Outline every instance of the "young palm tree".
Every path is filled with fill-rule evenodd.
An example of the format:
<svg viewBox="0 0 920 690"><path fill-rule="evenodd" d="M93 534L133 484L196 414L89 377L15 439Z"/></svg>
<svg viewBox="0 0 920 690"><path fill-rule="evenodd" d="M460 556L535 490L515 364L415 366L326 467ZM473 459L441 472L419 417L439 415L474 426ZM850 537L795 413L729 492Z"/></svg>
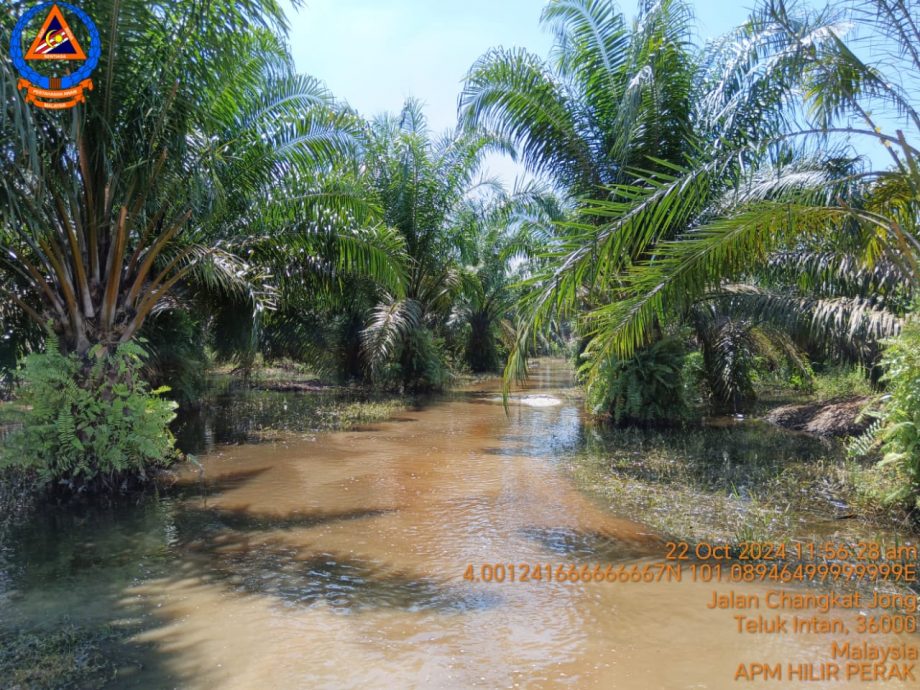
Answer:
<svg viewBox="0 0 920 690"><path fill-rule="evenodd" d="M461 281L460 291L452 308L447 327L458 354L469 368L477 373L498 371L514 335L513 312L515 293L512 286L523 265L520 257L523 242L529 239L522 223L527 212L540 212L547 201L545 192L535 185L530 184L510 195L502 193L468 200L456 219Z"/></svg>

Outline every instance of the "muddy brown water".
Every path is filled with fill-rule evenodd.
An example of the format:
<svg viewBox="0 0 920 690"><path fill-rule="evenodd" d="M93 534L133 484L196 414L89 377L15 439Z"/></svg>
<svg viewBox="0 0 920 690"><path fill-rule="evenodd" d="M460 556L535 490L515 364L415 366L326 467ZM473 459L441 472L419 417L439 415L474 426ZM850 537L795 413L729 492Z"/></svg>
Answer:
<svg viewBox="0 0 920 690"><path fill-rule="evenodd" d="M516 394L506 416L494 384L485 384L358 431L282 436L266 443L214 444L200 458L205 480L189 469L181 495L104 515L56 516L27 527L8 548L6 567L0 569L0 609L6 626L32 627L66 621L119 628L129 635L115 687L254 688L738 688L734 676L740 663L818 663L828 661L831 640L861 641L858 635L790 635L738 633L733 611L707 609L714 592L766 595L769 587L679 582L650 584L527 582L468 582L463 577L468 565L494 564L646 564L662 560L662 539L640 521L620 518L577 490L556 460L579 444L582 424L566 367L547 364L536 370L528 388ZM864 687L864 682L787 682L780 687ZM872 644L920 644L916 636L875 636ZM825 618L855 619L854 611L831 611ZM890 682L888 688L917 686Z"/></svg>

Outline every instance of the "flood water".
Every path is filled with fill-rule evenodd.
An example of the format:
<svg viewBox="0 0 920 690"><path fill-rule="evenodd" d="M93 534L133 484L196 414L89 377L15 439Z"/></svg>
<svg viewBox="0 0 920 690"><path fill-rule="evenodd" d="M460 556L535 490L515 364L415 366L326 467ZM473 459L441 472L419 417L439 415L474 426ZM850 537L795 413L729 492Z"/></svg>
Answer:
<svg viewBox="0 0 920 690"><path fill-rule="evenodd" d="M566 368L558 365L538 368L528 388L515 395L506 416L494 383L403 412L390 421L347 433L283 434L261 442L221 443L236 430L215 430L212 419L193 426L184 442L201 447L201 470L187 469L181 490L165 498L105 512L49 514L17 530L0 565L0 626L33 630L66 622L124 630L128 641L116 650L122 665L111 687L174 688L738 688L734 675L739 663L826 662L832 639L860 640L858 636L739 634L731 611L707 609L715 591L765 595L768 587L681 582L652 583L469 582L462 577L469 565L496 564L645 564L662 560L662 539L640 521L621 518L576 488L557 460L583 443L582 422ZM917 637L875 635L874 644L920 643ZM275 397L281 413L299 405L297 395ZM806 683L807 687L863 687L855 681ZM254 410L231 402L225 412L250 419ZM825 617L853 617L853 612L832 612ZM890 682L888 688L917 686Z"/></svg>

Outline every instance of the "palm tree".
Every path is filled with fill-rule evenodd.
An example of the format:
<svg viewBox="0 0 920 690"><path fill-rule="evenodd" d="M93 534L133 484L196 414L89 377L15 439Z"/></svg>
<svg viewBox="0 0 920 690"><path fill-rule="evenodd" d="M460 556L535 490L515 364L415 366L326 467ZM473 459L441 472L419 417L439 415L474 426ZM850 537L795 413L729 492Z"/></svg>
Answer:
<svg viewBox="0 0 920 690"><path fill-rule="evenodd" d="M602 195L607 187L634 179L633 167L658 167L649 157L676 161L689 152L686 134L690 127L694 69L690 38L692 14L688 3L677 0L642 1L638 19L630 27L611 0L554 0L547 5L540 20L556 34L555 49L549 62L523 49L494 49L480 58L470 70L460 101L461 115L467 126L487 127L518 146L522 160L531 170L548 176L574 196Z"/></svg>
<svg viewBox="0 0 920 690"><path fill-rule="evenodd" d="M382 211L362 171L366 145L365 122L348 110L337 117L336 127L353 135L353 145L346 156L338 156L333 163L312 169L296 169L296 177L279 186L285 196L274 200L270 207L257 206L242 225L233 245L237 254L247 256L251 263L265 268L271 275L273 309L259 310L251 303L236 304L224 298L214 323L220 334L217 355L251 361L258 350L270 358L288 356L308 362L318 371L345 379L361 375L355 339L360 330L354 328L356 321L363 321L366 304L382 289L399 300L405 296L408 273L405 241L400 232L384 223Z"/></svg>
<svg viewBox="0 0 920 690"><path fill-rule="evenodd" d="M284 231L301 237L300 248L330 250L325 261L381 267L379 256L363 251L367 245L336 234L342 226L316 228L317 207L328 208L336 199L308 188L320 169L350 148L353 138L342 114L318 81L295 75L283 41L287 21L275 0L245 0L235 3L188 0L171 4L168 12L139 0L117 2L88 2L83 5L101 29L103 57L95 79L98 86L86 103L64 114L36 110L25 104L16 89L16 76L9 61L0 65L0 148L6 165L0 196L0 261L3 295L43 328L49 324L66 350L84 354L97 344L107 350L134 339L150 314L171 307L189 289L219 290L251 305L270 306L272 299L265 271L242 252L239 238ZM6 32L26 3L16 2L2 14Z"/></svg>
<svg viewBox="0 0 920 690"><path fill-rule="evenodd" d="M688 4L677 0L640 3L638 18L630 25L610 0L552 0L543 12L542 21L554 30L557 42L549 62L525 51L497 49L483 56L471 69L460 101L461 114L468 127L487 126L516 143L525 164L534 172L545 175L572 197L619 200L623 189L654 172L669 171L695 149L693 110L698 72L697 55L691 41L691 12ZM529 290L521 304L522 324L506 370L509 378L526 373L526 355L540 339L543 328L616 299L617 285L609 279L642 254L655 238L629 246L619 243L615 232L609 232L604 210L589 208L576 221L559 225L528 282ZM664 238L675 232L676 219L665 219L657 234Z"/></svg>
<svg viewBox="0 0 920 690"><path fill-rule="evenodd" d="M563 218L559 202L545 185L531 181L517 186L509 195L501 191L469 199L457 215L457 245L461 275L461 287L452 309L448 325L457 353L471 370L476 373L495 372L499 369L514 339L515 302L519 294L518 284L526 277L529 266L539 261L539 253L550 239L543 231L554 221Z"/></svg>
<svg viewBox="0 0 920 690"><path fill-rule="evenodd" d="M863 96L882 99L913 121L909 91L882 77L877 66L863 64L841 39L848 17L828 11L795 17L778 1L767 5L748 24L685 58L692 86L686 94L689 125L679 132L685 145L674 148L669 138L636 151L622 176L583 202L579 221L563 226L563 239L553 246L547 268L534 276L522 305L522 326L506 372L509 378L524 371L526 349L542 328L560 315L577 317L588 341L589 382L605 375L609 359L629 357L680 323L692 323L691 312L701 300L744 305L757 319L794 326L800 334L826 336L829 323L841 340L863 333L876 338L897 330L900 295L867 300L851 289L884 260L887 275L916 276L916 213L910 190L917 189L915 152L900 133L883 133L862 101ZM869 29L885 27L907 61L912 61L910 12L903 4L877 0L867 4L878 12L857 17ZM882 141L897 164L894 171L866 171L830 137L838 132ZM547 90L541 82L519 80L519 98L502 97L516 106L499 111L518 133L550 131L510 118ZM795 261L798 279L782 281L762 274L771 263ZM549 7L578 5L594 29L604 25L596 2L551 3ZM865 119L863 126L834 126L830 121L848 112ZM832 281L820 257L837 256L839 270ZM611 59L588 61L588 71L601 76ZM488 86L482 86L480 102L493 102ZM667 160L655 151L681 151ZM471 114L479 103L468 97ZM853 265L853 255L867 259ZM578 43L569 39L560 49Z"/></svg>
<svg viewBox="0 0 920 690"><path fill-rule="evenodd" d="M460 246L464 229L461 216L473 193L497 188L496 181L478 177L481 160L487 152L502 148L498 138L476 131L449 133L437 138L431 135L419 103L409 100L398 117L383 115L371 123L365 162L372 198L382 210L383 222L402 236L407 257L407 279L404 297L386 293L373 310L370 321L363 334L365 358L374 376L386 365L396 367L399 384L407 388L427 388L443 386L446 370L443 351L435 340L445 326L462 285Z"/></svg>
<svg viewBox="0 0 920 690"><path fill-rule="evenodd" d="M624 243L651 234L656 216L681 216L685 232L664 242L616 279L624 286L624 299L589 314L599 351L627 354L648 339L659 314L678 314L694 301L731 292L745 300L747 311L794 323L820 337L871 343L896 332L919 279L920 237L917 226L920 180L916 148L909 139L920 135L919 107L908 85L920 75L911 3L868 0L832 10L791 12L783 2L766 2L742 32L764 48L747 70L758 77L744 87L747 92L798 86L805 95L802 122L790 121L786 129L730 145L727 154L760 162L750 167L731 169L713 186L711 170L720 160L717 150L707 150L667 176L649 176L644 186L627 190L636 200L618 207L601 200L599 210L610 215ZM880 143L892 165L882 170L848 152L840 137ZM785 84L778 84L766 65L784 64ZM740 281L750 284L740 291L727 284ZM901 117L904 128L886 123ZM784 268L785 279L776 280L779 268Z"/></svg>
<svg viewBox="0 0 920 690"><path fill-rule="evenodd" d="M21 458L33 463L48 478L66 480L75 488L98 484L110 490L145 474L145 468L170 462L173 439L165 428L173 412L139 377L138 361L143 352L134 342L152 317L205 305L214 331L237 320L248 336L232 341L244 351L259 332L254 328L294 285L334 288L349 274L371 275L397 291L402 283L400 267L391 263L391 246L378 246L388 233L368 229L361 206L329 173L355 153L360 127L352 113L339 106L316 80L295 74L284 41L287 20L276 0L179 0L166 5L136 0L83 2L101 32L102 58L88 102L67 112L42 111L25 104L17 89L17 76L8 60L0 63L0 153L5 165L0 190L0 292L19 313L3 314L7 328L23 315L47 335L49 367L34 357L26 364L26 394L34 403L23 436ZM26 3L16 2L1 11L0 26L7 34ZM153 361L167 360L161 350Z"/></svg>

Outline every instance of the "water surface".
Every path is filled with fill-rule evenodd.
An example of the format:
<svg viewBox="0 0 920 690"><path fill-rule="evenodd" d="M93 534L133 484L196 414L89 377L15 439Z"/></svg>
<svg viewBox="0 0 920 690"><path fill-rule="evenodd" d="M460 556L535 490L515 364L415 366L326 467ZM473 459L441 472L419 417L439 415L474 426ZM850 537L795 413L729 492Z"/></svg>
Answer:
<svg viewBox="0 0 920 690"><path fill-rule="evenodd" d="M515 395L506 413L492 383L404 412L388 422L348 432L273 435L268 442L255 432L270 428L293 430L303 397L279 394L257 404L258 416L244 403L226 407L236 424L200 420L184 441L201 450L201 470L187 469L182 490L167 498L105 512L48 514L21 529L10 546L0 576L0 611L5 627L37 628L67 621L118 628L128 636L113 687L266 688L738 688L733 676L740 662L825 661L832 637L738 634L732 612L707 610L715 586L688 581L666 584L481 583L462 579L469 564L641 564L661 560L663 540L636 515L628 520L578 490L558 462L584 445L583 423L564 366L538 367L529 388ZM766 593L764 586L721 586L719 592ZM809 683L809 688L863 686L856 683ZM901 642L898 637L877 637L874 642Z"/></svg>

